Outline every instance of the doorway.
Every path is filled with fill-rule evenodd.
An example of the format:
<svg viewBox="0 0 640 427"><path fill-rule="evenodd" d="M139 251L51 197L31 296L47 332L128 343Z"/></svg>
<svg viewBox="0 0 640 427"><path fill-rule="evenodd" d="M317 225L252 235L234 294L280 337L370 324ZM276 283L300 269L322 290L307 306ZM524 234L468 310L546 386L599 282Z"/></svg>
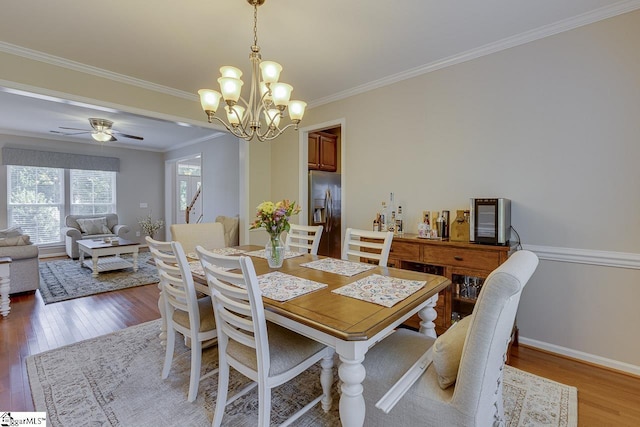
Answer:
<svg viewBox="0 0 640 427"><path fill-rule="evenodd" d="M175 223L180 224L201 222L203 215L202 190L201 155L197 155L193 157L180 160L176 162L176 203L177 201Z"/></svg>
<svg viewBox="0 0 640 427"><path fill-rule="evenodd" d="M307 146L306 171L308 187L307 195L305 199L307 208L306 215L308 225L322 225L323 229L317 254L336 258L340 258L342 250L343 223L342 168L342 161L343 145L341 124L318 127L307 132Z"/></svg>

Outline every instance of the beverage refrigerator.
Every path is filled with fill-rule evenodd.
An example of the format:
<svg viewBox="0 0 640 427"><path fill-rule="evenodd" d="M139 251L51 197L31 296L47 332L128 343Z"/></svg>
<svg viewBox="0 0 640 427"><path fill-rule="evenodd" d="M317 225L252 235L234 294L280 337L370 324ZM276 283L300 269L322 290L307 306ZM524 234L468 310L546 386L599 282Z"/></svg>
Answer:
<svg viewBox="0 0 640 427"><path fill-rule="evenodd" d="M309 171L309 211L308 225L323 225L323 231L319 247L318 254L338 258L340 258L341 254L342 239L341 232L341 175L337 173L318 171Z"/></svg>

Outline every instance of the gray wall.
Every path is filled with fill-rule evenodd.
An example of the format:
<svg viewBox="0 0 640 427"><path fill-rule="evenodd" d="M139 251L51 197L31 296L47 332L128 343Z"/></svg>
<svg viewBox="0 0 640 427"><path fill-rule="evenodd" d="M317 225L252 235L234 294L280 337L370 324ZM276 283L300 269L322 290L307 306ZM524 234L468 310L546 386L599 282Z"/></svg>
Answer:
<svg viewBox="0 0 640 427"><path fill-rule="evenodd" d="M239 156L240 145L238 139L230 135L225 135L207 141L191 145L165 153L165 159L169 164L174 164L175 160L202 154L203 222L213 222L218 215L233 216L239 215L239 181L240 177ZM173 198L173 194L167 194L167 199Z"/></svg>

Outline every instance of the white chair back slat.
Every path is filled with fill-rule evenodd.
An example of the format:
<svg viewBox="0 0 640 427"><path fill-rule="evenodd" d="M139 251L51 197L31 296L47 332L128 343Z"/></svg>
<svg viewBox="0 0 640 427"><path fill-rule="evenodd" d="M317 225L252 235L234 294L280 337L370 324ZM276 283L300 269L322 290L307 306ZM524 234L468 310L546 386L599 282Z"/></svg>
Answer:
<svg viewBox="0 0 640 427"><path fill-rule="evenodd" d="M393 236L393 232L383 232L371 231L348 228L345 232L345 237L342 252L342 260L348 260L352 257L372 259L378 261L379 266L386 267L391 247ZM363 241L362 239L375 239L376 242ZM361 248L371 249L371 252L358 250Z"/></svg>
<svg viewBox="0 0 640 427"><path fill-rule="evenodd" d="M299 249L303 249L303 252L312 254L313 255L317 255L318 250L323 230L323 226L307 226L295 224L290 224L290 229L287 233L287 237L285 243L286 250Z"/></svg>

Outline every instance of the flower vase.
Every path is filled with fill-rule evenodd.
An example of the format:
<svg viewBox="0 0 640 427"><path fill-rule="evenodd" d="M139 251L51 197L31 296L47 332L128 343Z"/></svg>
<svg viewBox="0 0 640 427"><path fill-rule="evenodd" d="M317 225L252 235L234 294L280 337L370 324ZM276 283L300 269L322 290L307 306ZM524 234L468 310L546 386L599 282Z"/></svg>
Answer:
<svg viewBox="0 0 640 427"><path fill-rule="evenodd" d="M285 246L279 234L275 235L270 235L270 238L265 247L265 255L267 259L270 268L281 268L284 260Z"/></svg>

